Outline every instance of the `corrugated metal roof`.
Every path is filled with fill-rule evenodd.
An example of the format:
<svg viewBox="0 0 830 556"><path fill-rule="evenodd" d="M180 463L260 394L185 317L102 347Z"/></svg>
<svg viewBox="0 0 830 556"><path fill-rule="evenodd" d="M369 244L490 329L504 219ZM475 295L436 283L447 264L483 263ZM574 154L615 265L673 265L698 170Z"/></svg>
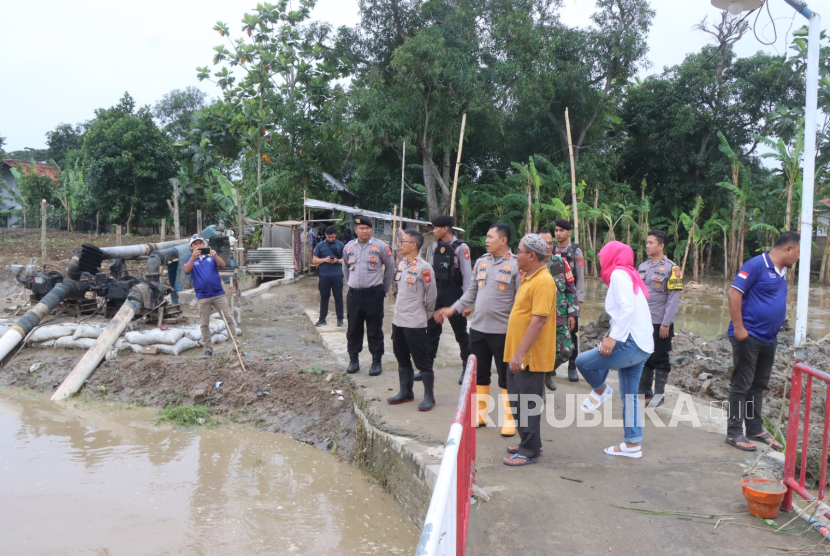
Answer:
<svg viewBox="0 0 830 556"><path fill-rule="evenodd" d="M305 207L327 210L336 210L355 214L359 214L378 219L390 222L394 220L402 221L408 223L431 226L430 222L426 221L397 217L393 217L393 215L388 213L381 213L349 206L312 199L305 199ZM453 229L463 232L464 230L455 226Z"/></svg>
<svg viewBox="0 0 830 556"><path fill-rule="evenodd" d="M35 162L35 173L39 176L47 176L55 180L59 180L57 169L52 165ZM19 168L28 174L31 162L27 161L14 159L2 159L2 162L7 165L14 168Z"/></svg>
<svg viewBox="0 0 830 556"><path fill-rule="evenodd" d="M341 182L329 174L324 171L323 177L329 184L332 190L339 191L350 193L346 185Z"/></svg>

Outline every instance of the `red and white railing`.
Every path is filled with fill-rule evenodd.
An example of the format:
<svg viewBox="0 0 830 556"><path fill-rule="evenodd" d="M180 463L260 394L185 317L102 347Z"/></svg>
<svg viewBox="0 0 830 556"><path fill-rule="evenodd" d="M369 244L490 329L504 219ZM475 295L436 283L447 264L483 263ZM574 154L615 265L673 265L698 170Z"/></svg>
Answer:
<svg viewBox="0 0 830 556"><path fill-rule="evenodd" d="M450 430L417 551L418 556L455 555L459 556L465 553L472 490L475 482L476 420L472 414L476 407L474 400L477 370L476 356L472 355L468 359L466 371L454 417Z"/></svg>
<svg viewBox="0 0 830 556"><path fill-rule="evenodd" d="M816 500L824 501L828 462L828 450L830 446L830 375L819 370L800 364L794 364L792 374L792 386L789 411L783 484L788 488L781 507L785 512L793 509L793 494L797 492L805 501L812 502ZM827 388L825 392L823 435L817 496L810 493L806 487L806 479L811 410L814 378L824 382ZM799 440L799 424L802 429L800 475L796 480L795 474L798 455L797 451ZM806 374L806 393L802 396L802 385ZM803 421L801 416L802 398L804 399ZM830 519L830 511L824 514Z"/></svg>

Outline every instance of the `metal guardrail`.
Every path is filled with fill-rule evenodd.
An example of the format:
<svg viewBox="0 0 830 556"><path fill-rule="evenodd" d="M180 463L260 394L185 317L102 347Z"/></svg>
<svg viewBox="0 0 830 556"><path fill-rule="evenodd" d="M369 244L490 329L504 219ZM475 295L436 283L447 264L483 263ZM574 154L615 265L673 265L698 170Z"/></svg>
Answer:
<svg viewBox="0 0 830 556"><path fill-rule="evenodd" d="M787 439L783 483L788 488L780 508L785 511L791 511L793 507L793 494L797 492L805 501L812 502L816 500L824 501L828 462L828 448L830 448L830 375L819 370L800 364L794 364L792 374L791 393L788 417ZM824 421L820 473L817 496L810 493L805 486L806 478L813 386L814 377L827 385L824 403ZM800 472L797 480L795 476L796 466L798 458L799 424L802 430ZM804 399L803 421L801 416L802 399ZM806 374L806 389L802 386ZM830 519L830 510L824 515ZM802 389L806 390L802 397Z"/></svg>
<svg viewBox="0 0 830 556"><path fill-rule="evenodd" d="M465 376L461 389L454 417L446 443L439 471L417 550L417 556L464 555L465 551L470 510L470 501L475 480L476 430L476 420L473 414L477 366L476 356L472 355L468 358Z"/></svg>

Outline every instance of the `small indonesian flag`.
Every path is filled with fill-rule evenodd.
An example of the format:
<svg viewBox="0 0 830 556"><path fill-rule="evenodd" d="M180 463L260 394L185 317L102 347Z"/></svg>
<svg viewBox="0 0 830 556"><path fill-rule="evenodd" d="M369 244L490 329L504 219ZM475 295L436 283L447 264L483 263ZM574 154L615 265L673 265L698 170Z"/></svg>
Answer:
<svg viewBox="0 0 830 556"><path fill-rule="evenodd" d="M740 271L738 277L742 278L743 279L747 279L748 277L748 273L744 271Z"/></svg>

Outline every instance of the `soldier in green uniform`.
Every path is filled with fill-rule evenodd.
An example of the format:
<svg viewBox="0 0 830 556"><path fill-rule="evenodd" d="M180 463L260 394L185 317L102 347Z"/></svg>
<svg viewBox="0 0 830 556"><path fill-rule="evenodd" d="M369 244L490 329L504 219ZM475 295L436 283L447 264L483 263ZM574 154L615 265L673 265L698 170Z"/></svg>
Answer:
<svg viewBox="0 0 830 556"><path fill-rule="evenodd" d="M557 338L555 367L551 372L546 373L545 382L547 388L552 391L556 390L556 385L553 379L555 368L562 364L570 360L574 346L571 332L576 328L576 322L579 312L579 306L577 300L576 281L569 263L560 255L554 255L554 239L549 229L543 228L537 232L546 243L548 248L545 261L556 285L556 302L555 306L557 327Z"/></svg>

